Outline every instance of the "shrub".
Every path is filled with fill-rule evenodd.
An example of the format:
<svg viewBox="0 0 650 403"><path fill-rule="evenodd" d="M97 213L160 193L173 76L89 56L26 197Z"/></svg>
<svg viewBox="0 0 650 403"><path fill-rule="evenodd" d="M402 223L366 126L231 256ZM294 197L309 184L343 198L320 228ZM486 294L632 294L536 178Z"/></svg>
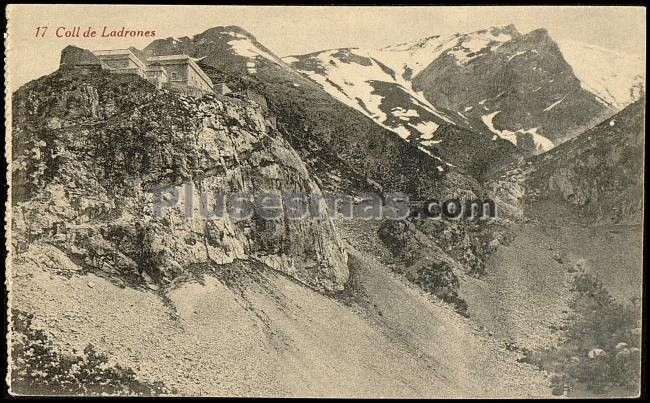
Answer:
<svg viewBox="0 0 650 403"><path fill-rule="evenodd" d="M524 361L538 366L555 374L551 379L554 393L564 390L571 390L578 384L594 394L603 394L613 387L623 387L634 393L638 392L640 377L641 358L639 349L641 340L636 329L641 313L637 303L619 303L612 297L599 281L589 274L581 274L575 277L575 296L571 304L574 313L564 335L567 339L559 347L539 352L528 352ZM596 349L602 350L599 355L593 354L591 358L588 354Z"/></svg>
<svg viewBox="0 0 650 403"><path fill-rule="evenodd" d="M12 338L11 385L14 393L29 395L159 395L173 392L158 382L151 384L140 381L132 369L110 364L106 356L98 352L93 345L88 344L81 355L62 354L56 351L45 332L32 325L33 315L12 308Z"/></svg>
<svg viewBox="0 0 650 403"><path fill-rule="evenodd" d="M466 317L469 315L467 303L459 296L457 291L460 285L458 278L454 273L452 267L443 262L436 263L425 261L417 264L414 270L407 273L407 278L425 291L433 295L454 306L456 311Z"/></svg>

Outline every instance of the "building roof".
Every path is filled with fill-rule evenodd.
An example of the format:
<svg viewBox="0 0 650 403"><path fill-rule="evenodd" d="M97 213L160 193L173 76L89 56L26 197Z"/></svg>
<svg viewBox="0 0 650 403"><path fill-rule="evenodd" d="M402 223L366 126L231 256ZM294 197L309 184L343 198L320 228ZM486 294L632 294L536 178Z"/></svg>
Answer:
<svg viewBox="0 0 650 403"><path fill-rule="evenodd" d="M147 59L148 62L165 61L180 60L178 61L190 59L190 56L186 54L178 54L176 55L152 56Z"/></svg>
<svg viewBox="0 0 650 403"><path fill-rule="evenodd" d="M133 55L133 52L129 49L108 49L106 50L94 50L91 52L97 56L102 55L125 55L129 54Z"/></svg>
<svg viewBox="0 0 650 403"><path fill-rule="evenodd" d="M145 64L142 60L135 55L130 49L110 49L106 50L95 50L91 52L100 59L103 56L127 56L140 66L144 68Z"/></svg>

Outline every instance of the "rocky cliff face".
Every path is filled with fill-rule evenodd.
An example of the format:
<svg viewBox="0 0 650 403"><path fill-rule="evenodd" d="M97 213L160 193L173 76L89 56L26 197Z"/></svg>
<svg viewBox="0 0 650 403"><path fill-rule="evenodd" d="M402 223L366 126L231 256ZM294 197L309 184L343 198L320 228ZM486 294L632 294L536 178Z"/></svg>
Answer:
<svg viewBox="0 0 650 403"><path fill-rule="evenodd" d="M644 141L645 131L643 121L645 97L615 115L582 134L564 143L547 153L512 165L500 171L489 183L504 213L511 218L527 217L546 221L581 220L593 221L638 223L642 216L643 208L643 177Z"/></svg>
<svg viewBox="0 0 650 403"><path fill-rule="evenodd" d="M230 218L206 220L198 214L200 194L208 194L208 208L214 208L214 196L219 192L254 192L275 191L315 193L321 192L297 154L272 125L271 119L256 104L209 95L199 100L156 89L146 81L134 76L113 75L103 72L87 75L63 69L20 88L13 97L13 160L12 187L14 210L12 225L14 246L18 252L17 259L37 259L43 245L48 244L61 250L81 268L135 284L158 288L170 282L179 275L201 270L217 270L232 262L246 260L259 261L315 288L326 290L340 289L347 279L346 254L342 249L332 223L320 208L314 218L299 221L259 219L259 214L243 221ZM192 184L194 205L192 219L185 212L187 204L186 184ZM157 215L152 208L160 197L170 207ZM177 194L172 190L160 192L161 188L178 189Z"/></svg>

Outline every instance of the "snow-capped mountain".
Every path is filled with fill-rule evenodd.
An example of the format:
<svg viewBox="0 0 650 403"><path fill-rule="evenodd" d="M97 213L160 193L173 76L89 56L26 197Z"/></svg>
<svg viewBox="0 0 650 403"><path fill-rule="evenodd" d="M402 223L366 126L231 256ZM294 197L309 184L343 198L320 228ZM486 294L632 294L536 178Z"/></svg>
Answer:
<svg viewBox="0 0 650 403"><path fill-rule="evenodd" d="M459 111L475 122L474 128L484 127L492 133L534 153L548 151L553 146L553 139L570 135L575 135L604 117L608 112L608 107L599 102L596 96L583 89L555 43L544 29L540 29L521 35L512 27L508 29L511 39L502 43L490 44L467 57L459 57L457 48L447 49L413 78L413 87L422 90L426 98L445 108Z"/></svg>
<svg viewBox="0 0 650 403"><path fill-rule="evenodd" d="M256 40L254 36L238 26L225 26L212 28L191 37L169 38L155 40L144 49L144 53L148 55L159 55L185 53L193 56L201 62L208 65L219 68L223 71L230 71L234 70L254 76L258 71L259 65L271 63L288 70L291 70L285 63L270 50ZM196 53L198 48L202 49L200 53Z"/></svg>
<svg viewBox="0 0 650 403"><path fill-rule="evenodd" d="M376 57L397 70L404 78L409 79L414 77L445 52L449 52L458 62L464 65L487 51L494 50L506 42L522 35L511 25L502 27L497 27L469 33L458 33L444 37L437 35L428 37L412 42L407 42L389 46L373 52Z"/></svg>
<svg viewBox="0 0 650 403"><path fill-rule="evenodd" d="M642 55L632 55L618 52L605 48L570 40L557 41L563 55L572 68L574 73L580 81L583 88L599 97L602 101L620 110L639 99L644 91L645 85L645 62Z"/></svg>
<svg viewBox="0 0 650 403"><path fill-rule="evenodd" d="M318 83L329 93L342 102L357 109L383 126L393 131L405 139L428 149L440 141L433 138L440 125L453 125L472 130L472 124L462 112L437 107L434 99L427 99L424 94L413 89L412 78L444 52L449 51L463 63L470 61L487 48L495 48L519 34L511 26L467 34L457 34L446 37L432 36L413 43L404 43L379 49L341 48L301 55L288 56L282 59L297 70Z"/></svg>
<svg viewBox="0 0 650 403"><path fill-rule="evenodd" d="M589 46L572 47L563 54L566 44L561 49L543 28L522 35L512 24L468 33L460 33L444 37L432 36L416 41L389 46L381 49L337 49L287 57L283 60L320 85L333 96L408 140L430 146L437 143L436 132L440 125L451 125L488 135L495 140L501 138L535 154L547 151L565 139L573 137L632 101L643 92L644 80L636 59L618 59L598 48ZM633 73L622 74L622 64ZM600 67L595 58L608 68Z"/></svg>
<svg viewBox="0 0 650 403"><path fill-rule="evenodd" d="M384 127L394 132L408 141L417 141L426 148L436 143L433 139L435 133L441 124L462 125L461 117L448 111L441 111L425 99L423 95L413 90L410 81L403 78L400 72L395 70L373 57L372 52L361 49L344 48L318 52L300 56L285 56L284 60L294 68L319 84L330 94L341 102L358 110Z"/></svg>

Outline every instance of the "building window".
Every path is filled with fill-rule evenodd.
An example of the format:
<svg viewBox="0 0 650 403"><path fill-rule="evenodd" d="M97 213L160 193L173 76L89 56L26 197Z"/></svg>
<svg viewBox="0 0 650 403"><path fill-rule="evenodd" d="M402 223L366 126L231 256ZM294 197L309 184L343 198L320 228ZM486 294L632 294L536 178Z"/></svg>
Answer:
<svg viewBox="0 0 650 403"><path fill-rule="evenodd" d="M175 72L171 72L171 78L172 80L176 80L177 78L177 73Z"/></svg>

